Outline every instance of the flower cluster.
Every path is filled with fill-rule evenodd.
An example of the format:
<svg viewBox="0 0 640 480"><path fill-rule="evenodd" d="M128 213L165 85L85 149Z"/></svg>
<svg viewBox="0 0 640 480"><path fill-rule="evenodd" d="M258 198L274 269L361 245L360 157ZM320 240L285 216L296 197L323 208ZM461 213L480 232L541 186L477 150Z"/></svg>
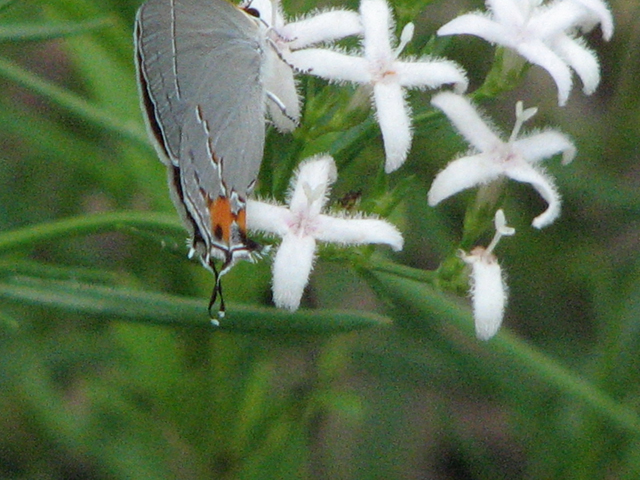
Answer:
<svg viewBox="0 0 640 480"><path fill-rule="evenodd" d="M515 126L506 141L475 107L466 92L468 85L465 69L450 60L434 57L411 58L402 55L413 36L414 24L404 25L398 41L394 36L394 21L387 0L361 0L359 11L339 10L326 11L288 23L278 0L249 0L248 5L260 11L260 16L269 28L270 38L282 66L266 84L268 110L273 121L281 130L294 129L300 110L294 79L295 74L314 75L339 84L350 82L369 89L384 144L386 173L393 172L403 165L411 148L412 138L411 109L406 99L406 89L446 89L432 96L431 104L446 116L471 147L469 152L449 163L434 179L428 194L428 204L434 206L461 191L505 177L531 185L548 204L547 209L532 220L532 225L537 228L547 227L560 215L561 199L553 179L541 166L542 160L561 154L564 165L576 156L576 148L569 138L558 130L546 129L526 134L521 133L523 125L536 114L537 108L524 108L521 101L515 104ZM531 63L547 70L557 85L559 106L567 104L572 85L572 69L581 78L584 94L592 94L600 82L600 68L595 54L580 36L599 25L607 41L614 31L611 13L604 0L486 0L488 11L464 14L441 27L436 35L472 34L513 51ZM399 251L404 241L397 229L382 219L330 215L324 211L330 186L338 175L331 157L321 156L303 162L294 178L286 206L254 200L248 204L248 228L283 237L273 263L273 292L276 305L296 310L314 263L317 241L344 244L381 243ZM503 211L498 209L495 216L496 237L487 248L478 247L460 257L470 266L471 294L478 338L488 339L496 333L501 323L506 302L507 290L501 270L493 251L500 237L516 232L507 226ZM360 49L345 52L334 45L335 41L350 36L360 36Z"/></svg>

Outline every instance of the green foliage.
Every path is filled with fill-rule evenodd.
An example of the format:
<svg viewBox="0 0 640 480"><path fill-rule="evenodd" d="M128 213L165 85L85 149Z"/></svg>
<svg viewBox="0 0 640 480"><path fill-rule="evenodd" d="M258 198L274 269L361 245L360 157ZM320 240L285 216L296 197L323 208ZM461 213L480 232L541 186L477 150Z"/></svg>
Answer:
<svg viewBox="0 0 640 480"><path fill-rule="evenodd" d="M431 209L425 198L434 174L464 147L440 114L429 105L430 92L411 93L416 138L407 164L391 175L384 175L381 135L364 91L301 77L305 103L302 126L289 136L269 131L258 193L283 201L295 165L310 155L327 152L334 156L340 173L330 201L332 207L359 210L387 218L402 230L407 244L400 255L383 248L322 248L301 311L277 311L270 303L269 260L238 266L224 278L228 312L218 328L212 325L206 309L213 282L210 272L186 258L185 233L169 200L164 169L148 142L139 107L133 62L132 25L138 2L127 0L0 1L0 375L0 478L148 479L153 478L215 479L398 478L549 479L639 478L640 280L637 171L640 106L635 23L620 16L613 42L597 46L603 65L603 82L594 96L585 98L575 88L567 108L557 109L555 89L537 67L514 65L502 49L468 73L479 85L473 96L507 130L512 123L513 100L524 97L526 107L540 105L537 127L555 123L572 135L580 153L571 166L550 166L564 199L562 217L542 233L530 227L531 219L544 208L528 189L509 182L485 188L478 198L466 193ZM505 209L518 234L498 246L501 262L509 274L510 302L502 331L488 343L476 340L465 291L467 276L457 251L488 244L496 205ZM447 55L463 64L481 47L472 41L433 38L434 32L418 28L409 53ZM408 20L418 24L447 1L395 2L399 32ZM637 19L635 2L615 0L611 8ZM308 11L316 2L285 2L289 13ZM450 11L428 22L440 25L459 13Z"/></svg>

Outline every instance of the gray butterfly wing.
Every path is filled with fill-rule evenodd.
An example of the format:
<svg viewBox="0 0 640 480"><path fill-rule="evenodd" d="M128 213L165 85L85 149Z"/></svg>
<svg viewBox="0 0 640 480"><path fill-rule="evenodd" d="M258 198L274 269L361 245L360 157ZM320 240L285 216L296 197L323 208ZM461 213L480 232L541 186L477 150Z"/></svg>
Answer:
<svg viewBox="0 0 640 480"><path fill-rule="evenodd" d="M198 228L197 230L204 239L206 245L210 246L214 244L217 236L213 231L214 227L209 208L210 203L223 193L221 187L221 175L219 163L211 159L211 139L203 133L203 122L199 108L186 112L185 119L186 126L183 136L183 143L188 150L181 153L180 164L180 178L182 194L182 199L187 209Z"/></svg>
<svg viewBox="0 0 640 480"><path fill-rule="evenodd" d="M264 35L255 20L225 0L150 0L139 9L136 23L137 61L142 85L141 89L150 120L151 129L163 146L170 161L180 167L184 159L193 164L189 171L199 172L200 176L198 183L212 199L221 194L218 174L208 175L212 171L210 149L223 164L222 178L229 190L234 189L243 196L259 170L264 148L264 88L261 82L265 47Z"/></svg>

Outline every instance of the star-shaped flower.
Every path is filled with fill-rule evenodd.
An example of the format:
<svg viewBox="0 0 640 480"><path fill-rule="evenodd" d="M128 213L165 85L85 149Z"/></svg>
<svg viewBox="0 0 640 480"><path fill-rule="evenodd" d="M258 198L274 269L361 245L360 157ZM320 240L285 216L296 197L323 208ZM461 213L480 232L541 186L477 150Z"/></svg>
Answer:
<svg viewBox="0 0 640 480"><path fill-rule="evenodd" d="M585 46L585 42L575 36L580 31L588 31L600 23L605 40L609 40L613 32L613 19L607 5L601 0L559 0L543 5L541 0L486 0L490 15L480 12L465 14L447 23L438 30L437 35L471 34L516 51L530 62L547 70L557 84L559 105L565 105L572 87L571 68L573 68L582 80L584 93L588 95L594 92L600 81L600 74L598 60L594 52Z"/></svg>
<svg viewBox="0 0 640 480"><path fill-rule="evenodd" d="M353 56L326 49L302 49L291 53L285 58L298 70L330 80L354 82L373 86L373 99L384 142L386 157L386 171L391 172L400 167L405 161L412 140L410 110L405 100L404 88L436 88L444 84L454 84L459 92L466 91L467 81L464 71L454 62L438 58L408 59L404 61L398 59L400 54L413 35L413 24L406 25L402 32L399 44L394 50L392 46L393 41L390 33L393 29L393 23L388 5L385 0L361 0L360 14L364 32L363 44L364 56Z"/></svg>
<svg viewBox="0 0 640 480"><path fill-rule="evenodd" d="M429 205L434 206L450 196L468 188L489 182L501 176L506 176L517 181L531 184L548 203L548 209L533 220L532 225L537 228L541 228L553 222L560 213L560 197L551 177L546 174L539 165L542 160L559 153L563 153L563 164L569 163L575 157L576 149L572 142L563 134L554 130L547 130L518 138L521 126L537 112L536 107L523 110L521 101L516 104L516 123L509 139L505 142L484 122L469 100L462 96L447 92L443 92L433 97L432 104L443 111L457 129L478 152L452 161L435 178L428 194Z"/></svg>
<svg viewBox="0 0 640 480"><path fill-rule="evenodd" d="M327 200L330 185L336 180L336 169L332 157L322 156L309 159L301 165L292 183L292 188L287 207L252 200L248 202L247 215L248 229L274 234L282 237L282 242L275 256L273 264L273 296L276 306L293 310L297 309L314 263L317 241L338 243L344 245L351 245L373 243L388 244L395 250L402 250L403 239L399 231L392 225L384 220L369 218L352 218L344 216L333 216L322 213Z"/></svg>
<svg viewBox="0 0 640 480"><path fill-rule="evenodd" d="M469 255L463 252L461 256L464 261L471 266L471 292L476 333L478 338L482 340L488 340L496 334L502 322L507 301L508 291L500 266L493 251L502 236L509 236L515 233L514 229L507 226L504 213L501 209L496 212L494 221L496 233L488 248L480 247L474 248Z"/></svg>

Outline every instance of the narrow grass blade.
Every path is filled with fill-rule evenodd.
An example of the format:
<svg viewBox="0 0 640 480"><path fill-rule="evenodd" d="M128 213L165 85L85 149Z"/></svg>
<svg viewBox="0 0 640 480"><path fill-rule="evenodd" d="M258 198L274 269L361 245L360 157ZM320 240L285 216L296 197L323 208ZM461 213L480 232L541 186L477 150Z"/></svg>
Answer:
<svg viewBox="0 0 640 480"><path fill-rule="evenodd" d="M112 21L108 18L101 18L82 22L68 22L56 24L51 23L40 25L29 24L17 25L0 25L0 42L38 41L42 41L66 37L85 33L100 29L109 25Z"/></svg>
<svg viewBox="0 0 640 480"><path fill-rule="evenodd" d="M149 212L135 212L131 211L91 215L49 222L6 232L0 234L0 254L21 249L30 248L35 245L76 236L86 235L108 231L137 229L158 232L174 232L184 235L184 230L175 216L171 215Z"/></svg>
<svg viewBox="0 0 640 480"><path fill-rule="evenodd" d="M77 282L19 276L7 278L0 282L0 297L27 305L56 308L78 313L105 316L117 320L124 320L154 324L209 328L229 331L280 334L313 334L318 335L348 332L369 327L390 325L390 320L382 316L366 312L338 311L290 312L268 308L229 305L226 317L220 321L220 327L214 326L208 316L206 299L185 298L172 295L141 291L125 288L86 284Z"/></svg>
<svg viewBox="0 0 640 480"><path fill-rule="evenodd" d="M6 59L0 58L0 75L29 89L43 96L62 108L93 124L130 140L140 145L150 148L147 135L141 122L123 121L104 108L92 104L78 95L57 86L39 77Z"/></svg>

